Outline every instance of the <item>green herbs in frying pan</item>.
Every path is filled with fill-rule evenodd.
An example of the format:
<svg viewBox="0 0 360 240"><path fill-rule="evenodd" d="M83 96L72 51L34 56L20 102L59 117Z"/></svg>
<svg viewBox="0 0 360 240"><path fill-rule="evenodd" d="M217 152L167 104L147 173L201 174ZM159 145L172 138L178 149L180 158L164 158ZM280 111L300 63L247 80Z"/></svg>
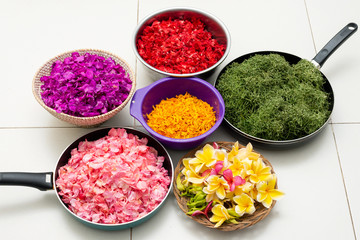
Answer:
<svg viewBox="0 0 360 240"><path fill-rule="evenodd" d="M315 131L325 123L330 115L328 94L322 89L325 81L321 73L313 64L306 60L302 60L295 65L291 65L281 56L277 54L271 54L267 55L256 55L239 64L235 62L231 64L218 80L216 87L221 94L225 102L225 118L233 125L242 131L253 136L265 139L274 140L287 140L294 139L305 136Z"/></svg>

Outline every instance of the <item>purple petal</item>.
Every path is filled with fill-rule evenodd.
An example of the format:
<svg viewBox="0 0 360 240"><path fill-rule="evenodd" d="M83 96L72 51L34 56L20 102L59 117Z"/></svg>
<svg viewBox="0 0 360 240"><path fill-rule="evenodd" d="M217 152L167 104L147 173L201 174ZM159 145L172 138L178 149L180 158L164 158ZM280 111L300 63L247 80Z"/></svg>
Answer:
<svg viewBox="0 0 360 240"><path fill-rule="evenodd" d="M67 71L69 72L65 72L63 75L64 79L67 80L74 78L75 74L71 73L73 72Z"/></svg>
<svg viewBox="0 0 360 240"><path fill-rule="evenodd" d="M86 72L86 77L90 79L93 79L94 74L92 70L88 69Z"/></svg>
<svg viewBox="0 0 360 240"><path fill-rule="evenodd" d="M80 56L75 59L76 62L80 62L84 61L84 56Z"/></svg>
<svg viewBox="0 0 360 240"><path fill-rule="evenodd" d="M40 80L44 83L41 87L42 92L41 96L45 104L57 111L76 116L95 116L112 110L118 106L128 98L132 86L132 82L125 70L111 58L106 59L95 54L86 53L82 55L74 51L71 56L66 58L62 61L58 60L52 64L51 74L48 76L43 76Z"/></svg>

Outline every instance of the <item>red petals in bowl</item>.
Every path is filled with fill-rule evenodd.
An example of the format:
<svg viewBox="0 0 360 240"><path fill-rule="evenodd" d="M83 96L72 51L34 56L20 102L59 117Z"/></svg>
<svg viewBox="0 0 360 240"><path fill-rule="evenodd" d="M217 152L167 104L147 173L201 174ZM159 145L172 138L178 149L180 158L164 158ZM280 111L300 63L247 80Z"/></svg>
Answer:
<svg viewBox="0 0 360 240"><path fill-rule="evenodd" d="M147 63L155 68L165 72L180 74L193 73L202 71L214 65L221 59L225 52L226 46L218 43L217 40L213 39L211 33L206 30L204 23L197 18L194 17L189 20L175 19L162 20L160 21L156 20L149 26L145 27L140 37L137 41L136 45L138 53Z"/></svg>

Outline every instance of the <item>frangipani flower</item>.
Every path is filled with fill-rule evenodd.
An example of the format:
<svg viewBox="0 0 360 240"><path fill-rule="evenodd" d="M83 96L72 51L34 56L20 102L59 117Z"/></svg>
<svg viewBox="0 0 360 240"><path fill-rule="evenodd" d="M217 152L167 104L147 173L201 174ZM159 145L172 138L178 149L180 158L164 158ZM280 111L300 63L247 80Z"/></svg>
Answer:
<svg viewBox="0 0 360 240"><path fill-rule="evenodd" d="M223 161L225 166L229 165L228 164L227 162L228 160L228 155L226 151L222 149L216 149L215 152L215 157L217 161Z"/></svg>
<svg viewBox="0 0 360 240"><path fill-rule="evenodd" d="M183 163L184 167L181 173L185 176L184 182L183 183L184 185L188 185L190 183L198 184L202 184L204 181L206 177L207 176L202 176L196 173L195 169L189 163L191 160L191 158L185 158L187 159L183 159Z"/></svg>
<svg viewBox="0 0 360 240"><path fill-rule="evenodd" d="M272 174L271 173L271 167L266 165L262 160L261 158L256 159L258 160L252 161L251 170L250 170L246 172L250 175L249 180L253 183L257 183L261 181L265 181L271 178Z"/></svg>
<svg viewBox="0 0 360 240"><path fill-rule="evenodd" d="M253 152L253 147L251 143L248 143L246 147L239 150L237 155L235 156L241 160L248 158L248 159L253 160L257 160L260 156L260 154Z"/></svg>
<svg viewBox="0 0 360 240"><path fill-rule="evenodd" d="M223 166L223 161L217 161L219 162L215 162L217 163L213 165L213 167L206 170L201 173L202 176L204 177L210 175L218 175L221 171L222 170L224 165Z"/></svg>
<svg viewBox="0 0 360 240"><path fill-rule="evenodd" d="M218 161L214 166L212 170L211 171L210 175L218 175L220 173L224 166L224 162L222 161Z"/></svg>
<svg viewBox="0 0 360 240"><path fill-rule="evenodd" d="M240 158L235 157L233 158L233 162L229 167L229 169L231 169L234 175L240 176L243 178L244 178L248 175L246 173L247 171L247 170L251 169L251 164L252 162L250 160L246 159L244 160L240 160ZM246 160L247 160L249 161L247 162Z"/></svg>
<svg viewBox="0 0 360 240"><path fill-rule="evenodd" d="M235 142L233 146L231 151L229 152L228 157L229 161L232 162L234 157L239 153L239 143L237 142Z"/></svg>
<svg viewBox="0 0 360 240"><path fill-rule="evenodd" d="M249 214L253 214L255 211L254 200L248 195L244 193L240 194L242 195L238 195L233 198L233 201L237 204L235 207L235 212L240 216L244 215L245 213Z"/></svg>
<svg viewBox="0 0 360 240"><path fill-rule="evenodd" d="M196 173L194 167L190 165L189 161L193 159L194 158L184 158L183 161L184 169L182 170L186 169L184 170L188 170L192 171L195 175Z"/></svg>
<svg viewBox="0 0 360 240"><path fill-rule="evenodd" d="M254 187L254 184L253 184L249 182L245 182L244 184L236 186L234 190L235 195L241 195L243 193L250 193L250 191L252 191Z"/></svg>
<svg viewBox="0 0 360 240"><path fill-rule="evenodd" d="M210 167L216 163L215 154L215 150L211 145L207 144L203 147L203 150L200 150L195 153L195 158L192 159L188 162L191 164L195 166L195 170L197 173L201 171L203 168L205 166L209 168Z"/></svg>
<svg viewBox="0 0 360 240"><path fill-rule="evenodd" d="M272 201L275 200L277 200L284 196L284 193L276 189L275 188L277 178L274 174L273 176L268 182L264 181L258 183L256 186L258 194L257 195L257 201L262 203L266 208L268 208L272 205Z"/></svg>
<svg viewBox="0 0 360 240"><path fill-rule="evenodd" d="M229 186L226 180L223 178L216 175L210 175L206 180L206 182L207 186L203 188L203 192L212 197L209 197L209 198L213 198L214 194L214 192L219 199L224 199L226 195L226 189L229 189ZM211 201L213 199L208 199L208 196L207 197L206 201L210 200Z"/></svg>
<svg viewBox="0 0 360 240"><path fill-rule="evenodd" d="M185 175L187 179L187 181L195 184L200 184L204 183L204 182L206 178L206 176L200 176L196 174L194 174L190 171L189 171L185 173L189 175Z"/></svg>
<svg viewBox="0 0 360 240"><path fill-rule="evenodd" d="M236 186L240 185L245 184L246 181L242 178L239 176L233 176L233 172L229 169L228 169L224 171L223 174L224 179L226 180L230 188L229 189L231 192L234 191Z"/></svg>
<svg viewBox="0 0 360 240"><path fill-rule="evenodd" d="M227 210L223 205L219 204L216 204L212 209L213 216L210 219L210 221L216 223L214 227L216 228L221 226L225 221L230 219L231 217Z"/></svg>

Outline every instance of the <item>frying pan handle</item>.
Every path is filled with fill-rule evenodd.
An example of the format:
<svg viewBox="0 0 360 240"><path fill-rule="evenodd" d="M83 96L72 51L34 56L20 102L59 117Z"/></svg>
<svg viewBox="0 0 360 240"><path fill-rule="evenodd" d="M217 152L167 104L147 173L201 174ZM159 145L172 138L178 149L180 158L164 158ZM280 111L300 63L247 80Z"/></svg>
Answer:
<svg viewBox="0 0 360 240"><path fill-rule="evenodd" d="M359 26L355 23L349 23L332 38L318 53L313 59L313 63L314 61L316 65L317 63L320 69L323 65L326 61L337 49L339 47L353 34L357 31L358 27Z"/></svg>
<svg viewBox="0 0 360 240"><path fill-rule="evenodd" d="M1 185L24 186L37 188L38 189L42 191L49 190L53 189L53 173L51 172L37 173L15 172L0 172L0 185Z"/></svg>

